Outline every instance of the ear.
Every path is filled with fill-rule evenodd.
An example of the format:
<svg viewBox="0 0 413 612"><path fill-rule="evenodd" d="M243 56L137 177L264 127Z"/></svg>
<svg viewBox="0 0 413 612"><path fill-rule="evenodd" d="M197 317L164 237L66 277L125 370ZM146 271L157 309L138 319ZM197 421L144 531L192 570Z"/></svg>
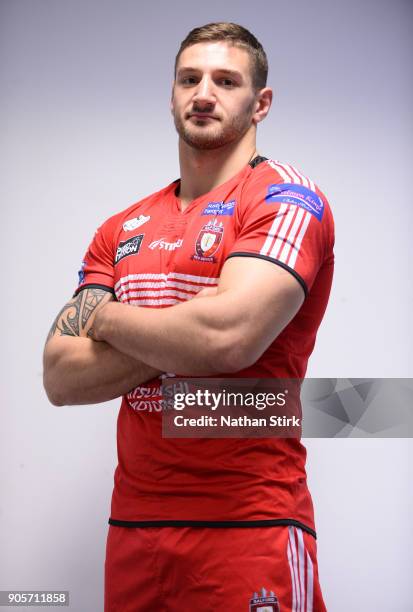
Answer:
<svg viewBox="0 0 413 612"><path fill-rule="evenodd" d="M174 93L175 79L172 83L171 95L170 102L170 111L173 115L174 99Z"/></svg>
<svg viewBox="0 0 413 612"><path fill-rule="evenodd" d="M255 112L253 116L253 123L257 124L263 120L267 115L270 109L272 103L273 95L273 90L269 87L265 87L257 92L256 97L256 108Z"/></svg>

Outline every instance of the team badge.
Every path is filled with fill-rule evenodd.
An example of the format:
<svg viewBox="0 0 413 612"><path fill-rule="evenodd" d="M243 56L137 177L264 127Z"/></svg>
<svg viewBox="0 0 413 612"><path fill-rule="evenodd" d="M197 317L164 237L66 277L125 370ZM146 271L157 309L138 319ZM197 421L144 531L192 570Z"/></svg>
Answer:
<svg viewBox="0 0 413 612"><path fill-rule="evenodd" d="M217 251L221 243L224 231L223 223L215 219L202 227L195 244L195 253L192 257L192 259L201 261L212 262L216 262L214 255Z"/></svg>
<svg viewBox="0 0 413 612"><path fill-rule="evenodd" d="M126 231L131 231L139 227L145 223L150 220L150 216L146 216L142 214L138 217L137 217L127 220L123 225L123 230Z"/></svg>
<svg viewBox="0 0 413 612"><path fill-rule="evenodd" d="M260 594L254 593L253 597L250 600L250 612L280 612L280 608L278 599L272 590L269 594L263 587Z"/></svg>

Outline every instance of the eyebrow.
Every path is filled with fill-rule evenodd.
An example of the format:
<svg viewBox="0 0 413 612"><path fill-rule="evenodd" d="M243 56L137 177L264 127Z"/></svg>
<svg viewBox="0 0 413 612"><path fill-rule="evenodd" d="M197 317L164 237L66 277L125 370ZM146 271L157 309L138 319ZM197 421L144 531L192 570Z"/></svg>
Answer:
<svg viewBox="0 0 413 612"><path fill-rule="evenodd" d="M237 71L224 68L216 68L212 70L214 71L212 72L219 72L219 73L234 77L242 80L242 75L241 73ZM178 76L179 76L183 73L188 72L198 72L202 71L198 68L192 67L183 67L178 70L177 75Z"/></svg>

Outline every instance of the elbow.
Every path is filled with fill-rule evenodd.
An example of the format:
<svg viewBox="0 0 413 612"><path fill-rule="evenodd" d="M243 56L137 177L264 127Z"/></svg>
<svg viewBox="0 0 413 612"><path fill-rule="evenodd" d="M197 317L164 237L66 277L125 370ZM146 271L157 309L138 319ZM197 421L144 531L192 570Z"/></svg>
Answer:
<svg viewBox="0 0 413 612"><path fill-rule="evenodd" d="M64 395L55 378L52 374L45 369L43 376L43 385L50 403L55 406L63 406L68 404Z"/></svg>
<svg viewBox="0 0 413 612"><path fill-rule="evenodd" d="M43 386L50 402L55 406L63 406L68 404L69 402L65 392L66 391L64 385L62 384L65 378L61 367L62 356L61 354L51 350L49 346L46 346L43 361Z"/></svg>
<svg viewBox="0 0 413 612"><path fill-rule="evenodd" d="M59 407L67 405L67 403L60 399L60 397L56 395L52 395L48 393L47 394L48 398L50 402L53 406L59 406Z"/></svg>

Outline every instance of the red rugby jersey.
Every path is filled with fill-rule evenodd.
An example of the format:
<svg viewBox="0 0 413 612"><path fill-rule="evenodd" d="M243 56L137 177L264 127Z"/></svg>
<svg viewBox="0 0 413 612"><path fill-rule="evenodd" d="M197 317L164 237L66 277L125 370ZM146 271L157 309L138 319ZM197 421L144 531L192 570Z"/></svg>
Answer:
<svg viewBox="0 0 413 612"><path fill-rule="evenodd" d="M264 257L292 273L307 296L295 317L254 365L238 373L236 377L267 378L303 378L330 292L334 261L334 226L329 204L320 190L294 167L277 161L257 158L228 181L191 202L184 212L180 211L176 181L109 219L99 228L84 258L77 292L94 285L112 290L119 301L136 306L156 308L168 307L192 298L203 288L216 286L224 263L230 256ZM268 524L297 524L314 534L313 506L307 486L305 468L306 450L298 439L163 439L161 435L160 377L135 389L123 397L118 419L118 464L115 475L110 524L136 526L200 522L213 525L228 522L235 525Z"/></svg>

